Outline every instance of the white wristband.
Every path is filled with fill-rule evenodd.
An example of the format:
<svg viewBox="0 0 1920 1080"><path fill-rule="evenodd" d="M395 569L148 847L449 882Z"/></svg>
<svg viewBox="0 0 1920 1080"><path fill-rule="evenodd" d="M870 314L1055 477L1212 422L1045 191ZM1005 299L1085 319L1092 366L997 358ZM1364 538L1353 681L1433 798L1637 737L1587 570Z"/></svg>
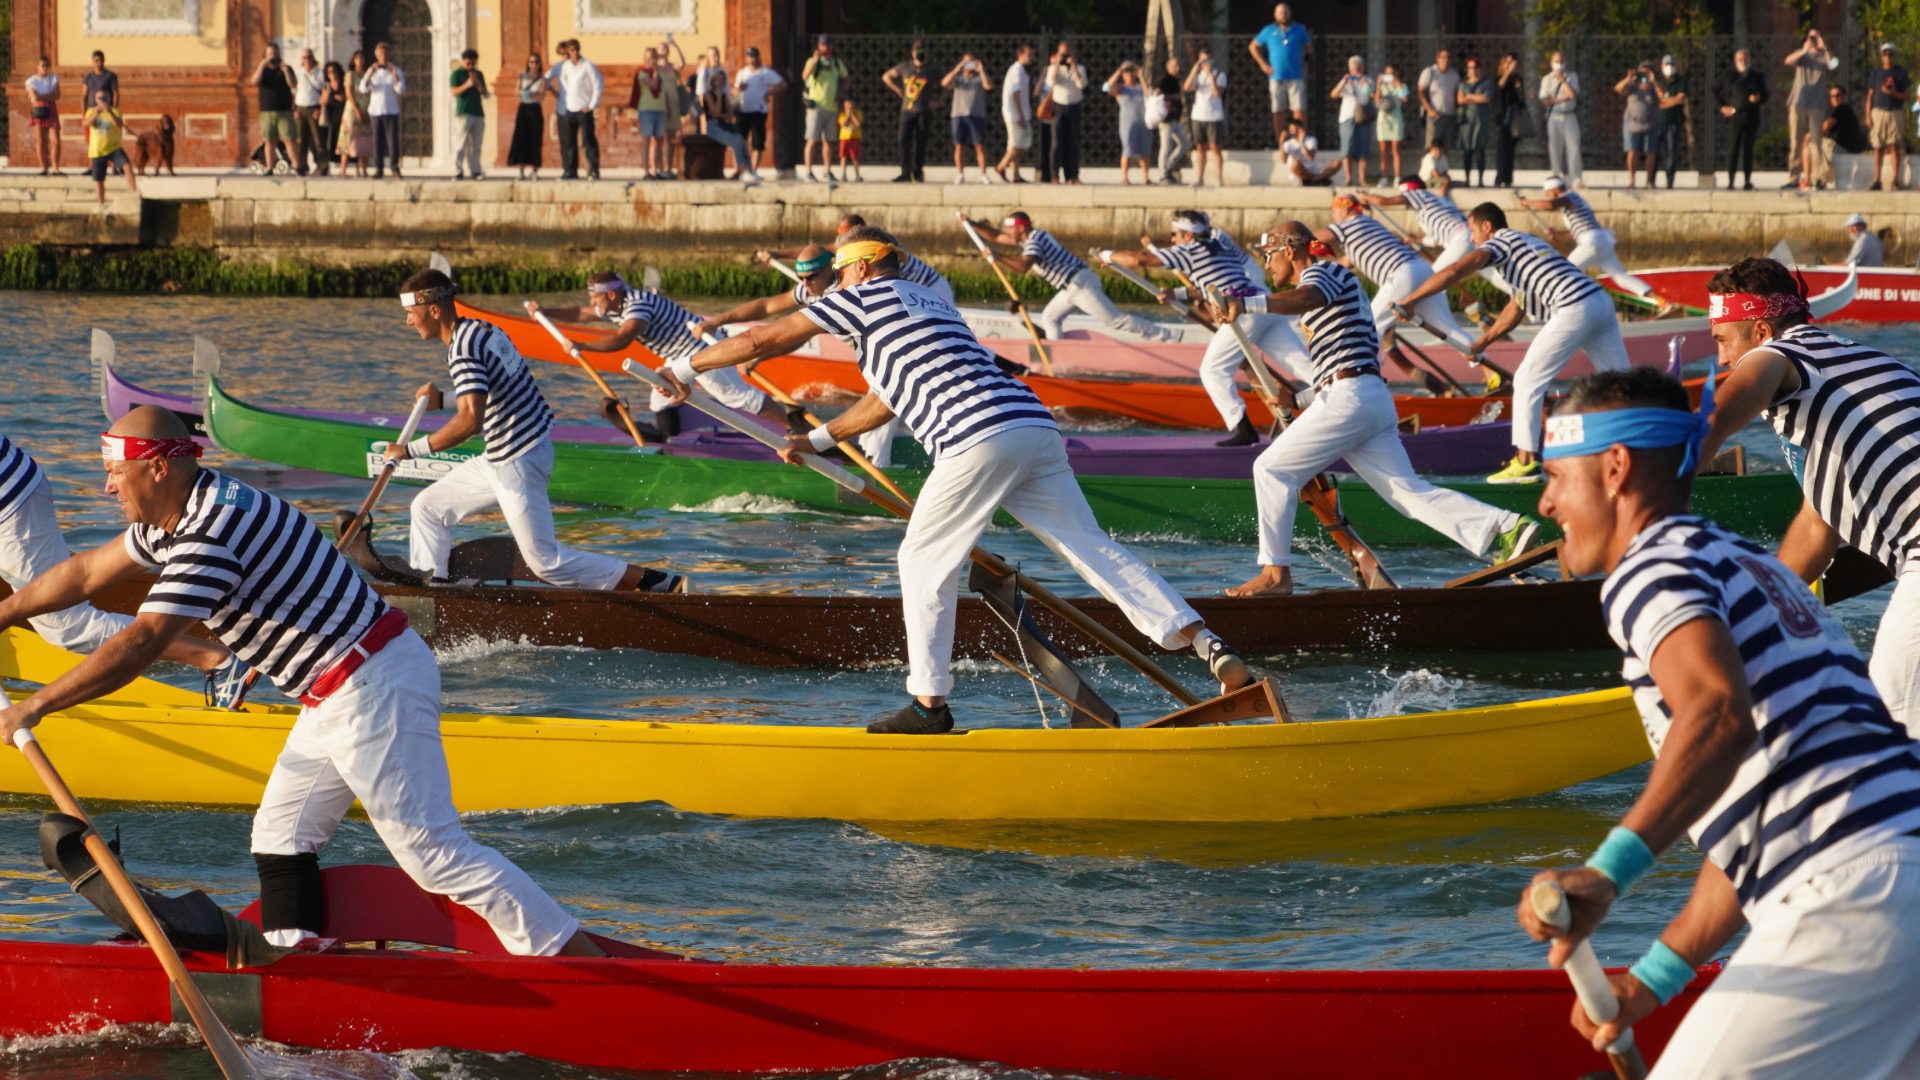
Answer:
<svg viewBox="0 0 1920 1080"><path fill-rule="evenodd" d="M831 449L837 444L837 440L830 434L828 427L822 425L811 430L808 435L809 443L815 451L823 453Z"/></svg>
<svg viewBox="0 0 1920 1080"><path fill-rule="evenodd" d="M1111 264L1114 253L1113 249L1101 249L1097 254L1100 261L1104 264Z"/></svg>
<svg viewBox="0 0 1920 1080"><path fill-rule="evenodd" d="M1243 307L1246 312L1257 313L1266 313L1268 309L1269 295L1262 294L1243 298Z"/></svg>
<svg viewBox="0 0 1920 1080"><path fill-rule="evenodd" d="M21 728L15 732L12 741L17 748L24 750L27 745L37 741L30 728Z"/></svg>
<svg viewBox="0 0 1920 1080"><path fill-rule="evenodd" d="M684 385L691 387L695 382L697 377L691 357L683 357L672 361L667 365L670 373Z"/></svg>
<svg viewBox="0 0 1920 1080"><path fill-rule="evenodd" d="M1174 299L1184 302L1188 299L1189 290L1184 287L1178 287L1173 290L1171 294Z"/></svg>
<svg viewBox="0 0 1920 1080"><path fill-rule="evenodd" d="M407 444L408 456L414 458L423 458L431 456L433 452L430 442L430 436L424 435L416 438Z"/></svg>

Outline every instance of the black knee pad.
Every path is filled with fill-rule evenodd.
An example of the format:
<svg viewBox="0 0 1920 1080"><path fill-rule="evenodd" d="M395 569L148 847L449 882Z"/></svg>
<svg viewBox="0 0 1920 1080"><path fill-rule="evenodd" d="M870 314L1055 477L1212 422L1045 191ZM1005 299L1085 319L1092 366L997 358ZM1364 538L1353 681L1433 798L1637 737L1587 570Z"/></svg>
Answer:
<svg viewBox="0 0 1920 1080"><path fill-rule="evenodd" d="M295 929L320 934L325 914L324 893L316 854L276 855L255 853L255 858L261 889L261 924L264 931Z"/></svg>

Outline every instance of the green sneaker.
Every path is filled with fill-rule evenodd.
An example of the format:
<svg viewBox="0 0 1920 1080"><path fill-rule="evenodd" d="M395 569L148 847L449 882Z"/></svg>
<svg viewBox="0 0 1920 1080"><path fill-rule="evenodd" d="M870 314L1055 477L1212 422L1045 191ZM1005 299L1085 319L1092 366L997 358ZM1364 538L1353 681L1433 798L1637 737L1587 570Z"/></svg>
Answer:
<svg viewBox="0 0 1920 1080"><path fill-rule="evenodd" d="M1487 478L1487 482L1494 484L1507 484L1538 483L1541 478L1541 467L1537 458L1529 462L1522 462L1516 455L1504 468Z"/></svg>
<svg viewBox="0 0 1920 1080"><path fill-rule="evenodd" d="M1496 547L1494 564L1504 563L1529 550L1535 545L1539 535L1541 526L1536 519L1522 515L1513 527L1500 534Z"/></svg>

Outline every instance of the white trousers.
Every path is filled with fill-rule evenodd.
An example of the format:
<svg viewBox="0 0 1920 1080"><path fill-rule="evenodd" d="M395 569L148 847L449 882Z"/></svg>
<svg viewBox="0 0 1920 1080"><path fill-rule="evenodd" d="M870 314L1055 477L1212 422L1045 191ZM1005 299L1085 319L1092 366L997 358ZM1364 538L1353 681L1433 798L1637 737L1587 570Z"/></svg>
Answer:
<svg viewBox="0 0 1920 1080"><path fill-rule="evenodd" d="M0 578L16 591L72 556L58 524L49 482L44 477L0 519ZM89 653L133 621L129 616L106 613L84 602L65 609L29 619L30 626L47 642L70 652Z"/></svg>
<svg viewBox="0 0 1920 1080"><path fill-rule="evenodd" d="M1378 333L1383 335L1400 324L1390 308L1432 277L1432 270L1424 260L1416 259L1393 272L1385 282L1378 282L1371 308ZM1469 351L1473 340L1455 321L1444 291L1424 298L1412 306L1412 310L1421 317L1431 331L1443 337L1454 347L1462 352Z"/></svg>
<svg viewBox="0 0 1920 1080"><path fill-rule="evenodd" d="M1071 470L1060 434L1052 428L1028 427L1001 432L966 450L938 458L928 476L897 554L909 658L908 692L917 695L944 696L952 690L951 657L960 572L997 509L1004 508L1107 599L1120 607L1140 634L1170 649L1187 643L1180 630L1201 620L1194 610L1156 571L1108 535L1097 523Z"/></svg>
<svg viewBox="0 0 1920 1080"><path fill-rule="evenodd" d="M1432 261L1432 269L1437 272L1475 250L1470 234L1464 231L1455 232L1454 237L1443 246L1440 252Z"/></svg>
<svg viewBox="0 0 1920 1080"><path fill-rule="evenodd" d="M1442 533L1476 556L1489 549L1497 536L1517 523L1519 516L1451 490L1436 487L1415 473L1400 438L1393 395L1385 382L1377 376L1360 376L1330 383L1257 458L1253 470L1259 525L1259 564L1287 567L1302 487L1340 457L1395 510Z"/></svg>
<svg viewBox="0 0 1920 1080"><path fill-rule="evenodd" d="M905 430L903 422L896 416L880 426L856 436L855 444L876 465L882 468L891 467L894 440Z"/></svg>
<svg viewBox="0 0 1920 1080"><path fill-rule="evenodd" d="M1589 232L1577 240L1567 258L1577 267L1583 270L1596 270L1611 277L1637 296L1646 297L1653 293L1650 285L1627 270L1617 257L1616 239L1610 230L1602 229Z"/></svg>
<svg viewBox="0 0 1920 1080"><path fill-rule="evenodd" d="M1920 1077L1920 887L1920 839L1903 837L1793 888L1754 917L1750 931L1721 974L1692 1007L1652 1070L1652 1080L1708 1080L1763 1077L1769 1080L1869 1080Z"/></svg>
<svg viewBox="0 0 1920 1080"><path fill-rule="evenodd" d="M496 507L502 512L524 562L544 581L557 586L607 590L616 587L628 568L620 559L570 549L557 543L547 487L555 456L551 440L545 438L510 462L494 464L479 456L469 459L413 497L408 561L414 569L440 577L448 577L448 560L452 547L451 528L466 517Z"/></svg>
<svg viewBox="0 0 1920 1080"><path fill-rule="evenodd" d="M1057 291L1038 315L1036 322L1049 339L1056 340L1064 336L1064 319L1076 310L1098 318L1111 329L1134 335L1149 341L1172 341L1179 337L1172 330L1152 321L1121 311L1105 293L1096 274L1089 268L1083 267L1070 278L1066 286Z"/></svg>
<svg viewBox="0 0 1920 1080"><path fill-rule="evenodd" d="M1516 449L1539 453L1543 423L1542 410L1548 387L1577 352L1584 350L1595 371L1624 370L1628 367L1627 353L1611 301L1604 292L1598 292L1575 305L1555 310L1529 345L1523 361L1514 372L1512 411L1512 442Z"/></svg>
<svg viewBox="0 0 1920 1080"><path fill-rule="evenodd" d="M467 907L487 921L508 951L518 955L553 955L579 928L577 921L502 854L475 841L466 833L452 802L449 773L439 727L441 676L432 651L411 629L388 644L318 706L302 708L269 777L253 827L251 847L255 854L294 855L320 852L356 798L399 866L423 889Z"/></svg>
<svg viewBox="0 0 1920 1080"><path fill-rule="evenodd" d="M698 373L696 383L718 402L736 410L757 415L767 402L767 394L749 384L738 367L731 366ZM657 413L671 406L670 400L658 389L650 390L649 411Z"/></svg>
<svg viewBox="0 0 1920 1080"><path fill-rule="evenodd" d="M1227 430L1232 431L1246 418L1245 406L1235 377L1244 356L1232 327L1223 325L1212 335L1199 366L1200 380L1220 415ZM1283 316L1248 313L1238 318L1238 324L1256 348L1300 379L1311 372L1311 364L1303 343Z"/></svg>
<svg viewBox="0 0 1920 1080"><path fill-rule="evenodd" d="M1870 676L1896 721L1902 722L1915 738L1920 738L1920 561L1911 561L1903 567L1878 627L1869 663Z"/></svg>

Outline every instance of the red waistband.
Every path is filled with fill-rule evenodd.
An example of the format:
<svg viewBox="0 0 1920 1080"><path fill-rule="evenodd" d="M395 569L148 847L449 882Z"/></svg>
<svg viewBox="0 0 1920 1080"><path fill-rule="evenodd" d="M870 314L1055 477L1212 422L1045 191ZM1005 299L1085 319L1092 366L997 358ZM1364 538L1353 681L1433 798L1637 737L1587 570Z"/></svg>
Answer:
<svg viewBox="0 0 1920 1080"><path fill-rule="evenodd" d="M299 697L300 704L309 707L317 706L336 690L369 659L407 630L409 625L406 614L398 608L389 608L341 658L314 680L307 692Z"/></svg>

